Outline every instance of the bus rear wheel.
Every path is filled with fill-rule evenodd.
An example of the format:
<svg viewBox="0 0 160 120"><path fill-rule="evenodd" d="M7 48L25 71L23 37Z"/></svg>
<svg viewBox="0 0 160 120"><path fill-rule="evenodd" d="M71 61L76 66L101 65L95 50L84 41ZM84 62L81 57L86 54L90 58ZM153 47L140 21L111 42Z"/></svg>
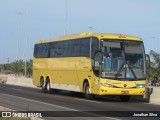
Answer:
<svg viewBox="0 0 160 120"><path fill-rule="evenodd" d="M90 92L90 87L88 82L85 82L84 85L84 92L85 98L90 100L94 99L94 94L93 96Z"/></svg>
<svg viewBox="0 0 160 120"><path fill-rule="evenodd" d="M130 100L130 96L120 96L120 100L123 102L128 102Z"/></svg>
<svg viewBox="0 0 160 120"><path fill-rule="evenodd" d="M50 81L47 80L45 87L46 93L50 93L51 95L52 91L52 90L50 86Z"/></svg>
<svg viewBox="0 0 160 120"><path fill-rule="evenodd" d="M41 78L41 84L42 92L46 93L45 84L44 80L45 79Z"/></svg>

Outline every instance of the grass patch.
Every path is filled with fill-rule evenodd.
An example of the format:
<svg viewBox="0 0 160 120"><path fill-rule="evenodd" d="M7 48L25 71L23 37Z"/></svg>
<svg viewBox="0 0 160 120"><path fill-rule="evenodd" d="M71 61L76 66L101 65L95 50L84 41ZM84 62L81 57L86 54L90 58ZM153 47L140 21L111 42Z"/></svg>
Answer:
<svg viewBox="0 0 160 120"><path fill-rule="evenodd" d="M6 83L7 81L7 77L1 76L0 77L0 83Z"/></svg>

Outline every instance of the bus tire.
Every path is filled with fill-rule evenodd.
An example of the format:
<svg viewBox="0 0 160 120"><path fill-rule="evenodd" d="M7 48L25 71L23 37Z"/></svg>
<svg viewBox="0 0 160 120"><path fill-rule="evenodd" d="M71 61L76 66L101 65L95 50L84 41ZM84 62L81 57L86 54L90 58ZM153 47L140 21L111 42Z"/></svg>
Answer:
<svg viewBox="0 0 160 120"><path fill-rule="evenodd" d="M46 93L47 93L51 94L52 92L52 90L50 86L50 81L47 80L46 83L45 87Z"/></svg>
<svg viewBox="0 0 160 120"><path fill-rule="evenodd" d="M85 82L84 85L84 94L86 99L93 100L94 99L94 95L90 94L90 87L88 82Z"/></svg>
<svg viewBox="0 0 160 120"><path fill-rule="evenodd" d="M45 87L45 83L43 78L41 78L40 82L41 80L41 84L42 92L46 93L44 92L46 92Z"/></svg>
<svg viewBox="0 0 160 120"><path fill-rule="evenodd" d="M126 96L120 96L120 100L123 102L128 102L130 100L130 96L128 95Z"/></svg>

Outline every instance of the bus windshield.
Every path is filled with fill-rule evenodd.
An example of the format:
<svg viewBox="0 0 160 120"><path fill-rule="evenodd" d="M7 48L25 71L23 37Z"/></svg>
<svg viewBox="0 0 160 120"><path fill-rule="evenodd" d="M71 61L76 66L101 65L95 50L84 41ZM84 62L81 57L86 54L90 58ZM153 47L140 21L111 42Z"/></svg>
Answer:
<svg viewBox="0 0 160 120"><path fill-rule="evenodd" d="M130 41L121 41L111 40L113 41L106 40L102 40L101 48L102 50L103 55L102 68L102 76L103 78L120 79L124 79L128 80L132 79L134 80L141 79L145 79L146 75L145 56L143 44L142 42Z"/></svg>

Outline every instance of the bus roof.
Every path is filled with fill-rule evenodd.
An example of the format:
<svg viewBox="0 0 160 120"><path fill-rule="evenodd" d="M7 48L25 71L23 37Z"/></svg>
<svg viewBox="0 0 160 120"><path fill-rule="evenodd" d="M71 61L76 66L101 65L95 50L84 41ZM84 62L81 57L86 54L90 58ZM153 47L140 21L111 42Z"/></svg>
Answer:
<svg viewBox="0 0 160 120"><path fill-rule="evenodd" d="M85 32L87 33L76 34L68 35L60 37L55 39L45 40L41 40L37 42L37 44L39 43L43 43L55 41L67 40L72 39L80 38L91 37L91 36L93 37L97 37L99 40L104 39L110 39L117 40L117 39L121 40L125 40L138 41L142 41L142 39L138 37L127 35L123 34L119 34L105 33L99 33Z"/></svg>

